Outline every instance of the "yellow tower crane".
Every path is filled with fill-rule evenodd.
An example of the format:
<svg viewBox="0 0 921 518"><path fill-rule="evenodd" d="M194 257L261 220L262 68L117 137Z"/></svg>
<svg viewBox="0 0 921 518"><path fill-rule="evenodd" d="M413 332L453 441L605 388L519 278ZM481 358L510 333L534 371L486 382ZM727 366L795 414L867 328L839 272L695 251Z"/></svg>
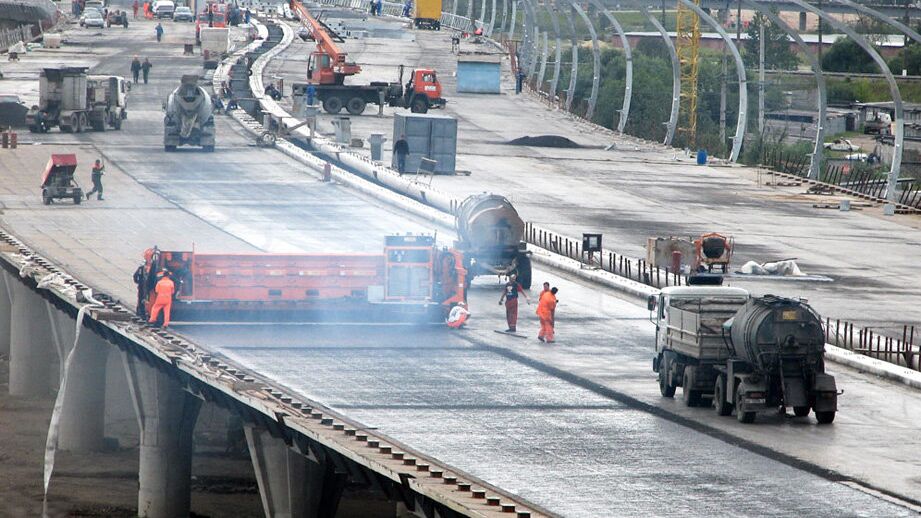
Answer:
<svg viewBox="0 0 921 518"><path fill-rule="evenodd" d="M700 19L694 11L679 0L677 4L676 37L676 50L681 66L681 94L679 125L679 132L686 135L688 147L693 147L696 143L697 109L700 35ZM701 0L690 0L699 6Z"/></svg>

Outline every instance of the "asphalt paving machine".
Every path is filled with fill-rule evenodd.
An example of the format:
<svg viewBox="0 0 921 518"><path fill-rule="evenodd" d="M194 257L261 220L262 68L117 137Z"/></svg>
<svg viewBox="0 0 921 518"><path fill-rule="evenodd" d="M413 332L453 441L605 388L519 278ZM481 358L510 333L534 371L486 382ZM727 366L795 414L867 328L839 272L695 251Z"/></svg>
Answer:
<svg viewBox="0 0 921 518"><path fill-rule="evenodd" d="M177 288L171 314L174 321L241 321L288 322L292 321L441 323L455 304L465 301L465 271L462 253L454 249L436 246L434 237L426 235L394 235L386 237L382 254L352 253L327 254L313 253L291 254L251 253L220 254L191 251L165 251L154 247L145 251L145 262L136 278L141 314L153 304L155 286L164 269L168 271Z"/></svg>

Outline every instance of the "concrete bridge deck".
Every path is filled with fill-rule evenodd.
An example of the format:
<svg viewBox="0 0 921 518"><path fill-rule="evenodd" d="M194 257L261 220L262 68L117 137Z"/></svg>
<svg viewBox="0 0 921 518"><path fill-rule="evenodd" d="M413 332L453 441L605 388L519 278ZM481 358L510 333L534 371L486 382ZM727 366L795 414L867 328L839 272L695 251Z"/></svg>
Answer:
<svg viewBox="0 0 921 518"><path fill-rule="evenodd" d="M553 348L493 333L504 323L495 306L497 287L491 279L477 280L470 298L475 317L469 331L451 335L440 329L414 330L410 344L405 329L306 327L277 328L193 326L180 329L197 344L289 389L294 395L318 400L428 455L567 517L658 513L663 499L690 515L734 514L900 515L912 512L837 482L854 481L918 502L916 443L910 439L921 396L845 369L835 369L842 387L859 387L854 399L842 398L842 414L833 427L817 427L813 420L774 418L756 427L744 427L702 409L685 409L658 397L648 362L652 332L643 311L607 292L538 269L535 276L561 286L560 344ZM151 84L133 89L129 119L121 132L73 135L51 134L35 137L44 144L0 153L5 175L2 194L4 226L86 283L129 302L135 294L130 279L142 249L151 245L225 251L375 251L385 233L430 230L432 226L342 187L323 183L282 154L249 146L250 138L227 119L220 118L216 153L162 153L159 105L184 71L197 70L200 57L184 58L169 25L165 44L152 44L152 23L138 22L128 30L105 31L102 36L73 36L71 52L84 41L101 57L95 71L126 74L131 55L149 53L155 65ZM35 181L48 153L77 152L83 165L100 154L107 159L107 201L42 207ZM730 480L746 479L746 499L734 499ZM24 78L37 70L28 57L16 65ZM528 306L523 307L523 331L533 332ZM867 442L866 437L898 436L898 441Z"/></svg>

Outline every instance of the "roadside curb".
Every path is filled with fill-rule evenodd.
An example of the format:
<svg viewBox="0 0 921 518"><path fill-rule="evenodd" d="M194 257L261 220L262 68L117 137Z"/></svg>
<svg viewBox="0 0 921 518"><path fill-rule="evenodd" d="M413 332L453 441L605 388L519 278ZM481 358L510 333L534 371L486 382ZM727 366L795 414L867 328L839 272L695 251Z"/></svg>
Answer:
<svg viewBox="0 0 921 518"><path fill-rule="evenodd" d="M454 218L450 214L345 170L310 153L283 139L279 139L276 144L277 150L321 173L328 164L332 178L341 183L436 224L453 228ZM659 289L601 270L585 268L580 262L529 244L527 249L532 252L532 259L536 262L591 282L622 292L644 307L648 296L660 293ZM921 390L921 373L831 345L826 343L826 356L830 361L847 366ZM282 51L286 45L281 44L257 58L251 82L261 86L261 73L267 61ZM262 128L260 124L240 109L230 115L244 127L258 136L259 132L253 125ZM265 99L261 89L252 93L271 112L280 112L290 118L276 103ZM220 80L215 73L215 83L220 85ZM265 26L257 22L261 33ZM293 38L285 37L289 45Z"/></svg>

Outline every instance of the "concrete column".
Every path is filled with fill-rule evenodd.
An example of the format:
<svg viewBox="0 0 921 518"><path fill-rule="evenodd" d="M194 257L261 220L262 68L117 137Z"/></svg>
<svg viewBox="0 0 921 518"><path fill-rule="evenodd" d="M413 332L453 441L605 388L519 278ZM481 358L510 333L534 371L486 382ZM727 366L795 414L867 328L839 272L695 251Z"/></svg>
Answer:
<svg viewBox="0 0 921 518"><path fill-rule="evenodd" d="M14 396L42 397L50 394L51 368L53 356L51 333L51 328L44 300L19 280L9 277L7 281L12 307L10 319L10 360L9 393Z"/></svg>
<svg viewBox="0 0 921 518"><path fill-rule="evenodd" d="M11 300L7 287L7 280L8 274L4 271L0 270L0 355L8 357L10 353L10 346Z"/></svg>
<svg viewBox="0 0 921 518"><path fill-rule="evenodd" d="M333 516L337 502L333 502L330 494L324 498L324 482L326 475L325 466L304 456L290 448L280 439L272 437L268 430L248 425L244 428L264 509L265 515L271 518L294 518L319 516L323 507L323 515L332 508Z"/></svg>
<svg viewBox="0 0 921 518"><path fill-rule="evenodd" d="M70 363L61 411L58 447L63 450L84 452L99 451L104 448L105 430L106 367L109 350L109 344L98 335L84 327L81 331L78 344ZM64 325L70 326L75 325L76 321L68 318ZM65 349L69 353L72 346Z"/></svg>
<svg viewBox="0 0 921 518"><path fill-rule="evenodd" d="M191 474L193 443L193 431L202 401L188 393L175 379L127 354L123 357L138 419L140 436L138 513L143 518L172 518L189 515L191 503Z"/></svg>

